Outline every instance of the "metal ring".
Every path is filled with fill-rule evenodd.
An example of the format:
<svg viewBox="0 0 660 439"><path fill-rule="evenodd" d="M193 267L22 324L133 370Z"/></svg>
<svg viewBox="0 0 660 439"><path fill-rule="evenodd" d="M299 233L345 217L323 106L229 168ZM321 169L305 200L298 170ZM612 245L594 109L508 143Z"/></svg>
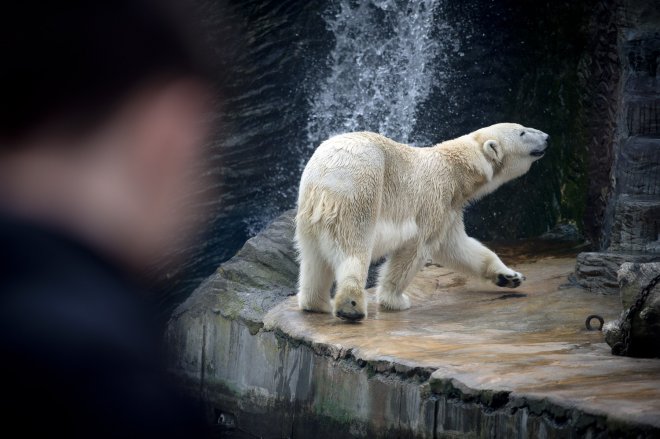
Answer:
<svg viewBox="0 0 660 439"><path fill-rule="evenodd" d="M603 327L604 323L604 319L601 316L597 315L590 315L586 318L585 325L587 330L597 330L590 325L592 319L596 319L599 321L600 325L597 329L598 330L601 331Z"/></svg>

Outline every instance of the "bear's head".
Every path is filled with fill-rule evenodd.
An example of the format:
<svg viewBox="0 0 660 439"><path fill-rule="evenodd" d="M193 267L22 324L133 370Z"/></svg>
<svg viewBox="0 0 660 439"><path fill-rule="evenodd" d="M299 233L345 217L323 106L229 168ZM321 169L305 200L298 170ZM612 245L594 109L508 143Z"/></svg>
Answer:
<svg viewBox="0 0 660 439"><path fill-rule="evenodd" d="M513 123L500 123L474 131L471 135L477 142L481 151L492 169L492 173L485 185L471 198L476 199L493 191L499 186L524 174L530 169L532 163L543 156L548 146L549 135L537 129L527 127Z"/></svg>

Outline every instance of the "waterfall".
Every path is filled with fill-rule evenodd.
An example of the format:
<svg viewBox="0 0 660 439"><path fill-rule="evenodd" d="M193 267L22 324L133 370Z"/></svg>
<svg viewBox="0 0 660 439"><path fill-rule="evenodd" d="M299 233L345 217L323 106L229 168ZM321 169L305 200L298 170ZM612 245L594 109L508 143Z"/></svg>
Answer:
<svg viewBox="0 0 660 439"><path fill-rule="evenodd" d="M209 166L215 178L213 187L220 195L210 202L205 239L191 247L191 256L179 265L179 273L167 276L172 296L186 294L280 213L295 206L301 170L319 143L337 133L367 129L416 146L429 145L499 121L518 121L554 134L553 151L521 181L504 187L469 209L465 216L467 232L481 239L510 239L541 234L560 216L580 221L584 141L572 131L580 114L575 99L581 92L574 77L582 55L577 45L584 37L579 22L581 2L543 2L542 7L521 2L426 0L332 0L325 2L303 2L292 0L246 0L231 2L199 0L206 9L208 35L217 55L218 82L223 89L218 135L210 147ZM539 10L552 17L548 31L539 32ZM569 193L568 202L556 203L558 194Z"/></svg>
<svg viewBox="0 0 660 439"><path fill-rule="evenodd" d="M313 149L323 140L337 133L366 130L378 132L401 142L417 144L432 141L415 136L414 130L417 121L419 105L427 99L434 88L436 92L444 86L443 79L447 73L442 65L448 51L457 51L450 26L443 22L440 13L445 0L368 0L364 1L338 0L334 10L324 16L328 28L337 40L329 56L329 75L311 91L309 116L307 128L309 147ZM440 41L433 35L442 35Z"/></svg>
<svg viewBox="0 0 660 439"><path fill-rule="evenodd" d="M433 117L420 111L420 106L433 96L434 101L440 98L446 117L451 110L452 95L444 92L452 76L449 61L459 50L457 34L445 16L445 5L449 0L335 0L327 3L325 10L315 11L317 21L325 24L325 30L313 30L299 44L307 45L315 39L329 42L324 50L295 50L302 55L301 64L308 66L308 75L292 87L284 99L292 103L301 98L306 106L292 106L290 111L278 113L277 126L286 124L285 119L296 113L304 118L302 137L291 134L281 149L289 156L274 164L270 180L274 187L269 198L251 215L245 217L243 221L250 235L254 235L280 212L295 205L300 174L315 148L324 140L336 134L354 131L374 131L404 143L423 145L439 140L440 127L435 123L432 132L417 129L418 121L428 123ZM311 24L299 22L293 26L297 35L310 28ZM292 56L290 51L284 57Z"/></svg>

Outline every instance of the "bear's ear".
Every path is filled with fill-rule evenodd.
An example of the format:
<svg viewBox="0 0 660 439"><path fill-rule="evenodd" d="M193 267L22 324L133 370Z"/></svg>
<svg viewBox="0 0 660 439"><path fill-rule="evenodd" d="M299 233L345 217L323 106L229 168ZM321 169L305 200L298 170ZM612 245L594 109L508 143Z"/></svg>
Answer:
<svg viewBox="0 0 660 439"><path fill-rule="evenodd" d="M501 147L497 141L492 139L489 139L483 143L483 152L489 159L497 162L501 161L502 155Z"/></svg>

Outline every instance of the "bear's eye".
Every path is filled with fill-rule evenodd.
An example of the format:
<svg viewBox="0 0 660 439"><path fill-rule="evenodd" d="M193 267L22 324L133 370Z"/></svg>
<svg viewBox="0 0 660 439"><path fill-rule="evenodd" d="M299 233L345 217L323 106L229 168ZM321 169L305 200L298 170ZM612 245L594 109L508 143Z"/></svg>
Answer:
<svg viewBox="0 0 660 439"><path fill-rule="evenodd" d="M523 131L520 133L520 137L521 136L525 135L525 131Z"/></svg>

